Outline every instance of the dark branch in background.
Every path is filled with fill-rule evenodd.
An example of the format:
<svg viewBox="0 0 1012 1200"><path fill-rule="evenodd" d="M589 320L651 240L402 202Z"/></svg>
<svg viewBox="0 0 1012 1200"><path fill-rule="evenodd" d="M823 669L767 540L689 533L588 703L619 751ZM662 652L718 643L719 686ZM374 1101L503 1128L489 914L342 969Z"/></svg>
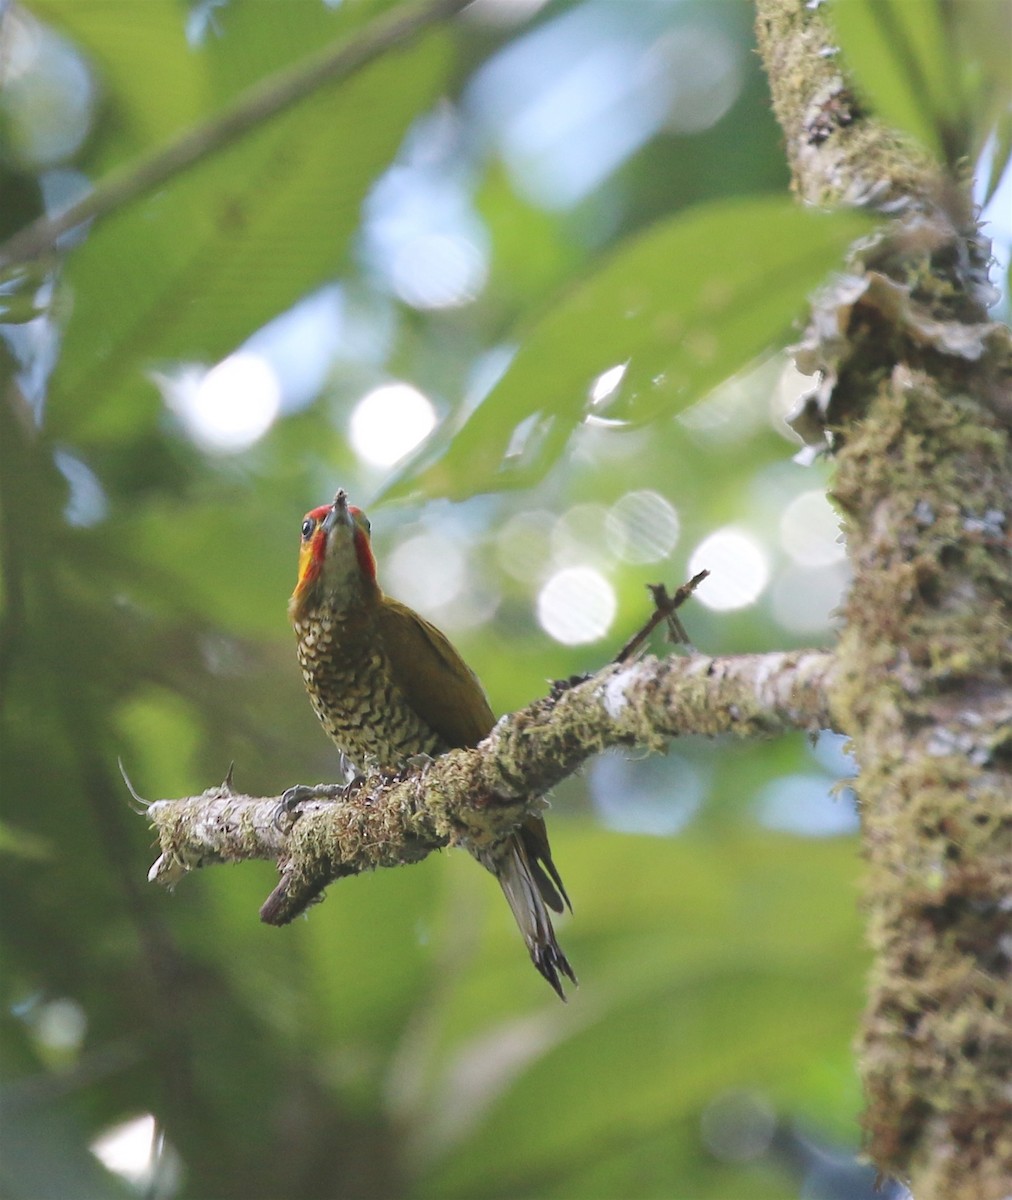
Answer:
<svg viewBox="0 0 1012 1200"><path fill-rule="evenodd" d="M342 800L306 800L292 818L278 818L281 797L254 798L234 794L229 781L196 797L152 802L146 812L159 837L161 854L149 873L152 880L171 885L192 867L254 858L278 862L282 879L260 913L269 924L289 922L335 879L370 869L413 862L448 844L490 845L501 840L522 820L531 797L545 793L597 752L608 747L641 745L660 751L677 734L753 736L823 728L830 724L825 701L834 660L826 652L808 651L715 658L698 655L612 664L584 681L556 689L551 696L503 719L476 749L453 751L401 778L375 776L349 788Z"/></svg>
<svg viewBox="0 0 1012 1200"><path fill-rule="evenodd" d="M405 44L429 28L460 12L471 0L432 0L406 13L401 8L372 22L361 34L326 48L250 87L220 113L153 154L112 173L89 194L54 217L41 217L0 245L0 269L33 259L55 248L58 238L85 222L103 217L153 190L283 112L325 85L332 85L351 76L400 44Z"/></svg>

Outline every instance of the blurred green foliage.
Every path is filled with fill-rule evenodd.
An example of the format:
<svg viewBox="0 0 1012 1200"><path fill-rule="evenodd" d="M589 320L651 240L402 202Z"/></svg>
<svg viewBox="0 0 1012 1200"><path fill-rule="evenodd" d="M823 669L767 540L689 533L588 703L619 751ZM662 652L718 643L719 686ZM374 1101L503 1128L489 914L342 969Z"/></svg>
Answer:
<svg viewBox="0 0 1012 1200"><path fill-rule="evenodd" d="M778 133L767 109L744 4L548 4L526 27L486 0L466 18L435 30L304 103L0 283L0 480L2 773L3 1055L0 1192L24 1200L139 1194L88 1149L119 1122L154 1113L169 1143L152 1196L275 1197L789 1197L806 1177L805 1144L856 1148L859 1095L849 1053L865 968L857 910L858 851L831 783L849 770L839 751L798 737L752 746L685 741L648 767L633 754L589 767L553 797L551 837L577 913L560 932L583 985L563 1008L531 969L493 881L457 851L408 869L343 882L294 928L265 929L256 916L274 874L265 864L207 870L167 896L144 882L154 850L116 763L149 798L197 793L235 764L238 786L263 795L335 774L337 763L305 700L285 619L301 515L343 484L363 503L387 488L457 497L371 511L382 575L451 633L503 712L543 694L547 680L600 667L647 616L646 582L681 582L694 547L720 528L745 536L766 567L751 603L687 611L694 643L712 654L827 642L844 576L831 539L799 546L794 520L826 475L796 466L780 416L796 389L777 354L806 296L860 225L790 210ZM31 125L61 93L9 91L0 111L0 231L4 234L223 109L269 73L361 30L391 3L246 0L109 5L97 0L37 0L31 10L5 6L1 36L39 50L28 76L46 81L46 54L73 55L89 86L70 104L93 115L78 146L32 160ZM514 51L543 84L557 67L526 42L566 23L600 52L589 32L628 24L644 69L695 46L714 56L694 95L708 104L720 62L730 91L711 119L657 118L587 188L563 203L534 194L472 83ZM316 382L284 394L279 412L243 449L214 452L193 438L169 385L212 365L321 284L340 289L330 324L341 329ZM480 283L451 303L407 303L377 260L375 239L417 212L424 190L450 182L484 270ZM378 466L351 442L349 420L370 388L399 378L422 390L443 422L411 468ZM598 572L615 605L589 642L559 643L536 618L546 581L575 564ZM605 61L589 95L611 97L559 142L586 151L626 101ZM590 392L599 373L629 360L627 378L600 406ZM776 805L787 780L803 789L819 818ZM436 595L405 552L413 543L446 586ZM394 184L407 188L408 207L375 216ZM656 516L659 532L622 522L640 511ZM741 1129L719 1115L744 1095ZM311 357L312 336L289 351L289 364Z"/></svg>
<svg viewBox="0 0 1012 1200"><path fill-rule="evenodd" d="M1010 130L1012 126L1012 79L1008 70L1008 55L1012 39L1012 12L1003 0L979 0L971 6L910 0L847 0L834 8L833 21L848 61L852 61L863 94L882 118L918 138L924 146L957 170L961 162L976 161L990 136L1001 142L991 183L995 186L1008 160Z"/></svg>

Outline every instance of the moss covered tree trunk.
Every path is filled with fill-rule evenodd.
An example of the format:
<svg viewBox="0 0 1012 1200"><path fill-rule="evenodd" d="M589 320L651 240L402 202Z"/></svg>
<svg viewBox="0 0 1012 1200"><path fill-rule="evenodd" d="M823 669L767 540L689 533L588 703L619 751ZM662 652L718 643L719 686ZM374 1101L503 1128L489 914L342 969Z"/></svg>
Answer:
<svg viewBox="0 0 1012 1200"><path fill-rule="evenodd" d="M1012 651L1010 387L1012 380L1008 329L985 318L987 249L972 219L968 183L949 182L920 151L862 112L840 68L821 12L802 0L758 0L758 36L800 200L822 204L888 201L889 227L850 263L851 271L817 305L799 359L817 378L807 413L809 428L822 427L836 457L835 499L843 515L853 578L830 701L839 727L851 735L860 767L859 793L867 863L866 910L875 959L859 1047L866 1103L868 1151L882 1171L907 1181L917 1200L1000 1200L1012 1193Z"/></svg>

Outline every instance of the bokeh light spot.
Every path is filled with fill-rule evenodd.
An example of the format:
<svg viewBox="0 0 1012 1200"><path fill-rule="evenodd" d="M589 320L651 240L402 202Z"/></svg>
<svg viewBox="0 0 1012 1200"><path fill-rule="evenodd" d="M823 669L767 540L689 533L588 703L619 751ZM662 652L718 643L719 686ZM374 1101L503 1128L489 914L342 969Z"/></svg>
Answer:
<svg viewBox="0 0 1012 1200"><path fill-rule="evenodd" d="M432 430L436 422L436 412L430 400L420 391L407 383L397 382L377 387L361 399L352 413L349 432L351 443L357 454L369 464L382 467L391 466L415 448Z"/></svg>
<svg viewBox="0 0 1012 1200"><path fill-rule="evenodd" d="M591 386L590 393L591 402L596 405L602 403L614 395L620 385L628 367L628 363L623 363L612 367L600 374Z"/></svg>
<svg viewBox="0 0 1012 1200"><path fill-rule="evenodd" d="M834 790L827 775L794 774L772 781L760 790L755 801L758 820L764 827L805 837L820 837L847 835L858 832L859 820L850 789Z"/></svg>
<svg viewBox="0 0 1012 1200"><path fill-rule="evenodd" d="M677 542L680 530L678 514L672 505L660 494L650 489L627 492L610 508L605 521L605 532L608 545L617 556L627 562L644 563L660 561L668 556Z"/></svg>
<svg viewBox="0 0 1012 1200"><path fill-rule="evenodd" d="M385 577L391 593L424 611L431 611L449 603L457 597L464 587L467 573L462 547L454 540L438 532L425 532L406 539L397 546L385 567Z"/></svg>
<svg viewBox="0 0 1012 1200"><path fill-rule="evenodd" d="M78 152L90 130L94 115L96 89L88 66L71 42L27 13L22 6L4 5L0 10L3 38L0 72L3 77L0 92L0 157L14 160L34 172L69 161Z"/></svg>
<svg viewBox="0 0 1012 1200"><path fill-rule="evenodd" d="M667 127L676 133L695 134L712 127L731 107L741 90L743 77L740 55L732 43L716 29L699 26L685 26L662 37L652 49L651 56L656 61L658 74L671 80L672 92Z"/></svg>
<svg viewBox="0 0 1012 1200"><path fill-rule="evenodd" d="M609 629L615 616L617 604L615 594L611 584L601 573L589 566L565 568L552 576L541 590L537 600L537 611L539 623L551 637L564 644L573 645L592 642L603 636Z"/></svg>
<svg viewBox="0 0 1012 1200"><path fill-rule="evenodd" d="M525 583L542 577L550 558L550 530L554 520L553 514L544 510L532 510L515 514L506 521L496 536L496 553L499 564L514 579Z"/></svg>
<svg viewBox="0 0 1012 1200"><path fill-rule="evenodd" d="M727 611L745 607L755 602L768 583L770 571L766 556L754 538L732 528L717 531L700 543L690 558L689 567L690 575L706 568L711 574L699 587L694 595L707 607L719 611Z"/></svg>
<svg viewBox="0 0 1012 1200"><path fill-rule="evenodd" d="M134 1186L141 1195L173 1196L178 1191L182 1170L179 1154L165 1138L153 1115L146 1113L126 1120L109 1127L91 1143L91 1151L107 1169Z"/></svg>
<svg viewBox="0 0 1012 1200"><path fill-rule="evenodd" d="M779 572L773 584L771 597L773 615L778 624L798 635L822 633L833 627L834 612L840 604L850 576L846 562L839 562L826 567L808 568L792 565Z"/></svg>
<svg viewBox="0 0 1012 1200"><path fill-rule="evenodd" d="M814 745L809 742L808 748L809 752L827 773L837 779L857 776L859 772L859 765L853 753L853 748L849 736L822 729L818 735Z"/></svg>
<svg viewBox="0 0 1012 1200"><path fill-rule="evenodd" d="M784 510L780 520L780 541L784 550L799 565L811 567L827 566L840 561L845 555L840 533L839 519L822 490L809 490L795 497Z"/></svg>
<svg viewBox="0 0 1012 1200"><path fill-rule="evenodd" d="M394 289L400 298L417 309L439 309L460 306L473 300L484 287L487 277L487 264L483 252L468 238L442 233L426 233L408 240L398 247L392 258L390 274Z"/></svg>
<svg viewBox="0 0 1012 1200"><path fill-rule="evenodd" d="M78 1050L84 1039L87 1029L87 1017L81 1005L69 998L60 998L49 1001L37 1011L35 1032L40 1042L48 1051L67 1052Z"/></svg>
<svg viewBox="0 0 1012 1200"><path fill-rule="evenodd" d="M692 432L693 440L714 444L743 442L753 437L764 424L764 414L754 400L756 393L767 386L765 378L767 372L761 367L729 378L702 399L691 405L678 414L677 420Z"/></svg>
<svg viewBox="0 0 1012 1200"><path fill-rule="evenodd" d="M608 512L603 505L592 503L580 503L572 506L553 523L550 536L553 564L558 567L574 566L596 561L601 562L608 561L602 536Z"/></svg>
<svg viewBox="0 0 1012 1200"><path fill-rule="evenodd" d="M193 368L186 368L173 377L154 374L168 405L180 418L187 432L198 446L211 453L234 453L247 449L266 433L278 415L280 404L280 385L273 367L259 355L243 351L229 356L205 373Z"/></svg>
<svg viewBox="0 0 1012 1200"><path fill-rule="evenodd" d="M670 837L683 829L697 812L706 792L706 778L686 757L673 755L632 758L624 751L607 751L593 760L588 775L588 787L595 807L608 827L624 832Z"/></svg>
<svg viewBox="0 0 1012 1200"><path fill-rule="evenodd" d="M108 514L108 501L101 483L93 471L82 460L66 451L57 449L54 454L54 461L69 485L69 496L63 513L70 525L78 527L90 527L102 521Z"/></svg>

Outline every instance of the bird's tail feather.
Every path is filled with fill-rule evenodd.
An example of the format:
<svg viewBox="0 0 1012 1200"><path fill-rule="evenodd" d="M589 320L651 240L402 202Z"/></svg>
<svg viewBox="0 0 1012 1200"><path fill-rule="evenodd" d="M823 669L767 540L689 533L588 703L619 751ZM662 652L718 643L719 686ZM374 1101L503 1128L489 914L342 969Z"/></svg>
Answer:
<svg viewBox="0 0 1012 1200"><path fill-rule="evenodd" d="M533 963L562 999L566 999L559 975L564 975L576 985L577 980L572 968L558 943L545 901L561 912L563 903L558 893L569 902L550 857L535 857L540 847L532 845L529 849L526 826L521 831L513 835L493 860L484 863L497 877L523 936ZM558 887L558 892L547 877L541 863L545 863Z"/></svg>
<svg viewBox="0 0 1012 1200"><path fill-rule="evenodd" d="M522 842L530 868L542 897L551 909L561 914L566 906L572 913L572 907L561 878L552 859L545 823L540 816L532 816L518 829L518 836Z"/></svg>

